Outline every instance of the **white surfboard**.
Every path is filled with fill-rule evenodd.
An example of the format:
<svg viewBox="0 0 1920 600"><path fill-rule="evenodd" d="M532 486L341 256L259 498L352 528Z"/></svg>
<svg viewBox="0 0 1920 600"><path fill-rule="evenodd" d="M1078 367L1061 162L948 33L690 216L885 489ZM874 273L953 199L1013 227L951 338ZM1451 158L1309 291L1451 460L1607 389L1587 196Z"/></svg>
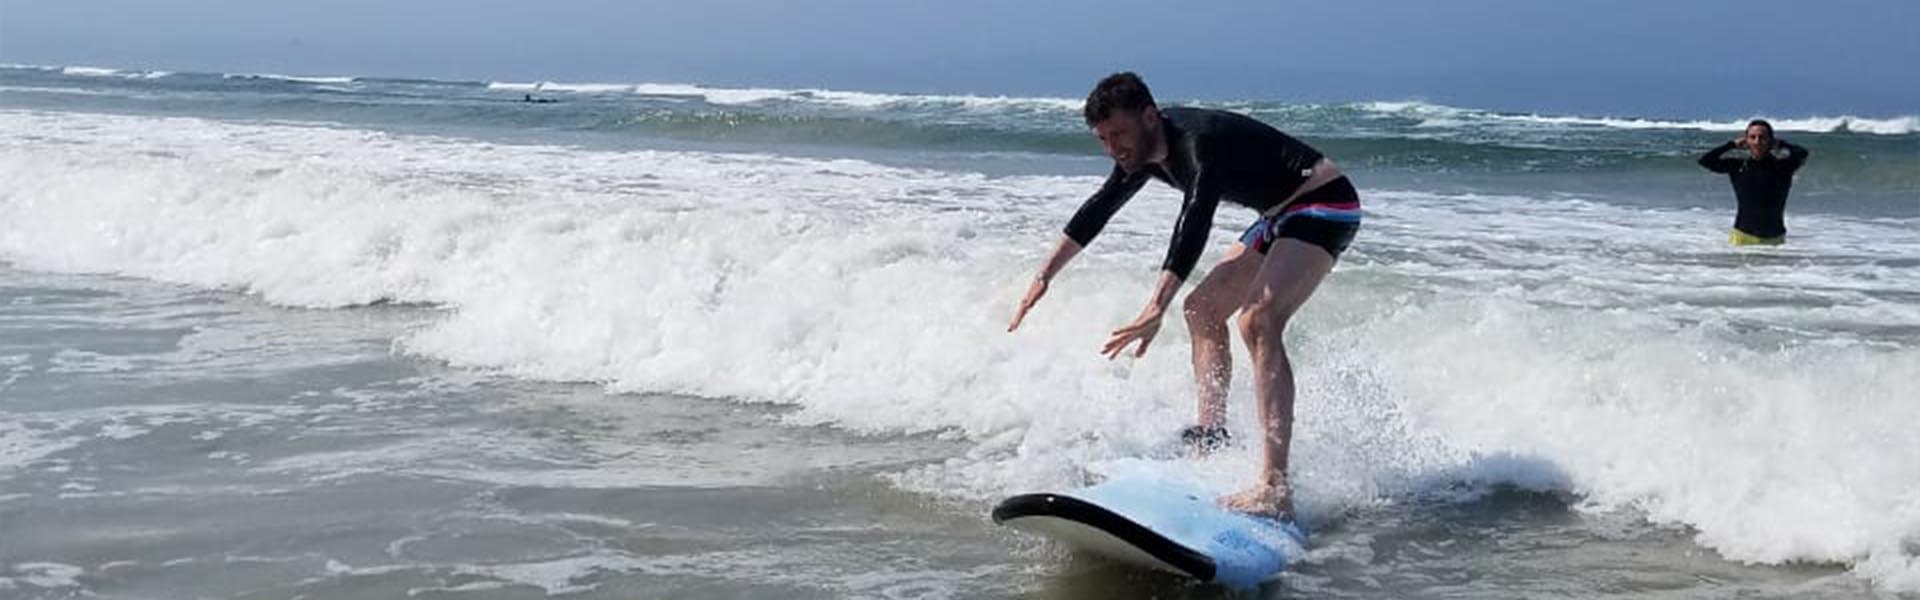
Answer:
<svg viewBox="0 0 1920 600"><path fill-rule="evenodd" d="M1191 484L1161 479L1125 476L1071 492L1022 494L1004 500L991 511L994 522L1056 540L1073 548L1142 567L1152 568L1234 587L1249 587L1278 575L1291 560L1304 554L1305 532L1291 522L1258 518L1218 507L1214 496Z"/></svg>

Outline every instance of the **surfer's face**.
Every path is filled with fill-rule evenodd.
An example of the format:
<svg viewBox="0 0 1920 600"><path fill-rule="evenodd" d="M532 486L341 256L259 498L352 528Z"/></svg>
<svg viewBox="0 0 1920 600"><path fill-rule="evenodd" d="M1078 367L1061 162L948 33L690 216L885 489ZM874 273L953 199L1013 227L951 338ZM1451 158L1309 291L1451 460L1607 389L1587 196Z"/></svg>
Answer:
<svg viewBox="0 0 1920 600"><path fill-rule="evenodd" d="M1746 129L1745 136L1746 146L1754 157L1760 157L1771 150L1774 140L1771 131L1763 125L1751 125Z"/></svg>
<svg viewBox="0 0 1920 600"><path fill-rule="evenodd" d="M1094 125L1093 130L1102 143L1107 154L1123 169L1129 172L1135 171L1152 161L1157 150L1156 138L1159 132L1157 109L1149 107L1138 112L1126 111L1116 111L1106 119Z"/></svg>

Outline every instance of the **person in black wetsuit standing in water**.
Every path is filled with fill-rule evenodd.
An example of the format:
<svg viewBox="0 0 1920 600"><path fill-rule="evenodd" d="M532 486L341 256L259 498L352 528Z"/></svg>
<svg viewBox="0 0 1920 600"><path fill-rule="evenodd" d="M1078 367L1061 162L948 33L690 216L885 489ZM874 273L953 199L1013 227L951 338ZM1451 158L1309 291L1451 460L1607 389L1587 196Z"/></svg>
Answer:
<svg viewBox="0 0 1920 600"><path fill-rule="evenodd" d="M1757 119L1749 123L1743 136L1714 148L1700 158L1699 164L1710 171L1728 175L1736 195L1737 205L1736 219L1728 241L1735 246L1758 244L1777 245L1785 241L1784 208L1796 172L1805 162L1810 153L1805 148L1775 138L1771 123ZM1722 155L1735 148L1746 150L1745 156L1728 158ZM1776 151L1785 151L1783 157Z"/></svg>
<svg viewBox="0 0 1920 600"><path fill-rule="evenodd" d="M1289 321L1327 275L1359 229L1361 214L1358 192L1334 163L1307 145L1252 117L1220 110L1157 107L1146 84L1134 73L1116 73L1102 80L1087 98L1082 115L1116 164L1104 184L1076 212L1025 294L1008 329L1014 331L1047 290L1049 283L1149 179L1158 179L1185 193L1158 284L1139 317L1111 334L1102 351L1111 359L1137 343L1134 356L1144 355L1175 295L1204 251L1218 205L1224 200L1253 209L1259 216L1183 302L1183 314L1191 332L1194 372L1198 386L1198 423L1181 436L1199 452L1211 451L1226 441L1225 402L1231 370L1229 319L1238 311L1237 327L1252 357L1254 390L1262 435L1264 464L1253 486L1219 500L1226 507L1244 512L1290 518L1293 511L1287 476L1295 387L1282 336Z"/></svg>

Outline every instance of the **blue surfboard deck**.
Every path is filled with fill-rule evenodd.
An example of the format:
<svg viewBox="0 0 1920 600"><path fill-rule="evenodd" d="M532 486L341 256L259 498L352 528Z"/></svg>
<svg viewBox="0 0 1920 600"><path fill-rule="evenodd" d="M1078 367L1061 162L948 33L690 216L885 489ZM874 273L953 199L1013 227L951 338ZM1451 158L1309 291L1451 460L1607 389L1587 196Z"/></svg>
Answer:
<svg viewBox="0 0 1920 600"><path fill-rule="evenodd" d="M1214 495L1189 482L1129 475L1070 492L1024 494L1008 498L993 508L992 517L996 523L1059 540L1073 547L1127 563L1159 569L1233 587L1250 587L1278 575L1292 559L1305 553L1305 532L1294 523L1250 516L1217 506Z"/></svg>

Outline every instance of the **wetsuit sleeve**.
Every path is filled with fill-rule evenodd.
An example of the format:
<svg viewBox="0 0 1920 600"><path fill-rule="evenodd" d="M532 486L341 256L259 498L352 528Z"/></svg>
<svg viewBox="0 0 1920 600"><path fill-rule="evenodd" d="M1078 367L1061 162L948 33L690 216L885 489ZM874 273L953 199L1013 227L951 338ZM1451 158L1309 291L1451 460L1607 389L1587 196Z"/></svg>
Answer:
<svg viewBox="0 0 1920 600"><path fill-rule="evenodd" d="M1196 174L1192 190L1187 194L1175 226L1163 267L1183 280L1187 278L1203 252L1212 227L1215 211L1220 200L1218 185L1211 180L1204 170Z"/></svg>
<svg viewBox="0 0 1920 600"><path fill-rule="evenodd" d="M1737 166L1738 161L1723 158L1724 153L1736 147L1733 142L1727 142L1710 150L1699 159L1698 163L1707 170L1717 173L1728 173L1733 171Z"/></svg>
<svg viewBox="0 0 1920 600"><path fill-rule="evenodd" d="M1810 154L1810 152L1803 147L1780 140L1779 145L1788 151L1788 157L1785 159L1790 170L1796 171L1803 165Z"/></svg>
<svg viewBox="0 0 1920 600"><path fill-rule="evenodd" d="M1112 172L1100 188L1084 202L1067 224L1063 232L1068 237L1083 247L1089 244L1100 232L1111 218L1144 184L1150 177L1145 170L1129 174L1116 163Z"/></svg>

